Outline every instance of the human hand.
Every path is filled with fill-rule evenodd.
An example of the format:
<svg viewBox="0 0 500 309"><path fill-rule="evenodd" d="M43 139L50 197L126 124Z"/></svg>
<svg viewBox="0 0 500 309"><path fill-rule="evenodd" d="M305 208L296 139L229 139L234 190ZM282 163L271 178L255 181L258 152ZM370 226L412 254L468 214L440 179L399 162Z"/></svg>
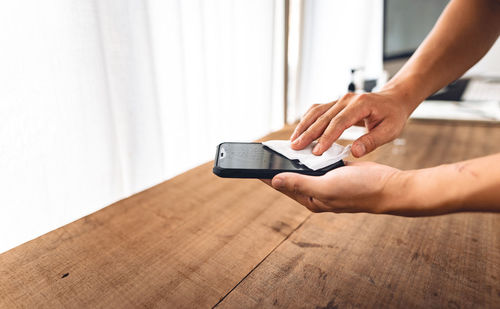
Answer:
<svg viewBox="0 0 500 309"><path fill-rule="evenodd" d="M302 149L318 138L318 143L313 150L313 154L320 155L329 148L339 138L343 131L353 125L364 123L369 132L356 140L352 147L352 154L356 157L360 157L372 151L376 148L394 139L399 135L412 111L409 104L404 104L405 100L392 90L387 90L377 93L371 93L357 94L349 93L340 99L331 103L313 105L306 113L291 136L291 147L296 150Z"/></svg>
<svg viewBox="0 0 500 309"><path fill-rule="evenodd" d="M276 175L272 180L263 180L269 185L299 202L313 212L359 212L411 214L411 210L405 207L412 204L407 202L408 191L405 186L407 177L405 173L397 169L387 166L370 162L349 162L346 166L335 169L322 176L308 176L295 173L283 173Z"/></svg>

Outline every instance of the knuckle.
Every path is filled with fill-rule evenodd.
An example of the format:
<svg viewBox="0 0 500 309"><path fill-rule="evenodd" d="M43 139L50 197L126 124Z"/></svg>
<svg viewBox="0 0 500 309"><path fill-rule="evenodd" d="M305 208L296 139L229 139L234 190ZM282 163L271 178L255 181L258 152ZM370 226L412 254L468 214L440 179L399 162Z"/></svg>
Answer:
<svg viewBox="0 0 500 309"><path fill-rule="evenodd" d="M340 116L339 116L332 120L332 126L333 130L344 130L346 125L345 126L345 121L344 117Z"/></svg>
<svg viewBox="0 0 500 309"><path fill-rule="evenodd" d="M304 115L303 119L306 119L317 118L321 116L321 114L324 114L324 109L322 109L322 106L318 106L316 107L311 107L308 112Z"/></svg>
<svg viewBox="0 0 500 309"><path fill-rule="evenodd" d="M311 112L311 116L312 118L316 118L316 122L321 119L323 118L321 117L325 115L322 110L317 109L312 111Z"/></svg>
<svg viewBox="0 0 500 309"><path fill-rule="evenodd" d="M304 143L308 143L311 139L312 141L312 137L314 134L311 129L312 128L309 128L303 132L301 136L301 142Z"/></svg>
<svg viewBox="0 0 500 309"><path fill-rule="evenodd" d="M325 126L325 124L321 122L317 122L310 126L310 127L304 132L308 134L303 135L309 139L313 139L317 138L324 130Z"/></svg>
<svg viewBox="0 0 500 309"><path fill-rule="evenodd" d="M314 134L314 130L313 126L311 126L307 128L302 134L302 139L307 139Z"/></svg>
<svg viewBox="0 0 500 309"><path fill-rule="evenodd" d="M325 114L321 115L318 119L318 121L319 123L330 122L331 118L328 114Z"/></svg>
<svg viewBox="0 0 500 309"><path fill-rule="evenodd" d="M334 134L330 132L325 132L321 137L319 140L320 144L321 143L325 145L322 147L329 146L333 143L334 138Z"/></svg>
<svg viewBox="0 0 500 309"><path fill-rule="evenodd" d="M317 110L321 105L322 104L314 103L316 104L312 104L309 108L307 112L312 112Z"/></svg>
<svg viewBox="0 0 500 309"><path fill-rule="evenodd" d="M375 144L375 140L374 140L372 135L368 134L363 139L363 143L369 151L373 150L374 149L376 145Z"/></svg>
<svg viewBox="0 0 500 309"><path fill-rule="evenodd" d="M302 128L304 125L304 119L300 119L302 120L299 122L295 128L294 132L298 132L298 131L302 130Z"/></svg>
<svg viewBox="0 0 500 309"><path fill-rule="evenodd" d="M363 93L358 95L356 100L358 101L356 102L363 102L367 101L367 100L369 96L369 94Z"/></svg>
<svg viewBox="0 0 500 309"><path fill-rule="evenodd" d="M311 117L310 112L308 112L303 115L302 116L298 125L299 126L303 125L304 122Z"/></svg>
<svg viewBox="0 0 500 309"><path fill-rule="evenodd" d="M342 100L348 100L352 98L355 94L351 92L349 92L345 94L342 98Z"/></svg>
<svg viewBox="0 0 500 309"><path fill-rule="evenodd" d="M298 182L294 182L292 186L292 192L295 194L299 194L300 192L300 186Z"/></svg>
<svg viewBox="0 0 500 309"><path fill-rule="evenodd" d="M319 141L324 143L326 142L328 143L334 139L337 132L338 131L334 126L330 125L328 129L324 131Z"/></svg>

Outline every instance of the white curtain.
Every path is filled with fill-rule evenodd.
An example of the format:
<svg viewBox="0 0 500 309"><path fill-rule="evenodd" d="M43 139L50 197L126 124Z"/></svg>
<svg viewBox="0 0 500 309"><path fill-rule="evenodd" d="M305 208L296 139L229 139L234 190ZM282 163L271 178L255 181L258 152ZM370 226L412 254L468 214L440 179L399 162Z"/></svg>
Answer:
<svg viewBox="0 0 500 309"><path fill-rule="evenodd" d="M99 0L51 1L19 0L0 2L0 252L88 214L119 199L144 189L213 158L216 144L223 141L251 140L280 127L283 122L283 1L161 0Z"/></svg>
<svg viewBox="0 0 500 309"><path fill-rule="evenodd" d="M382 57L383 13L383 0L359 0L355 1L333 0L291 0L292 8L291 20L296 22L292 27L299 29L291 34L298 35L298 39L291 38L291 59L288 116L288 123L297 120L313 103L325 103L333 101L346 92L351 78L350 68L362 68L364 78L370 79L382 77L383 67Z"/></svg>

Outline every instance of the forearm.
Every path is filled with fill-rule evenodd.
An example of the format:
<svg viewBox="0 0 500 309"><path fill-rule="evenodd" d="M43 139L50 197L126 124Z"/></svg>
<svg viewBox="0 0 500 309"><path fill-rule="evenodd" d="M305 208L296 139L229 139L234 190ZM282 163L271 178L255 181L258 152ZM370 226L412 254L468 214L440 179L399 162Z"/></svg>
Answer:
<svg viewBox="0 0 500 309"><path fill-rule="evenodd" d="M431 32L407 63L385 86L383 90L396 92L409 106L409 114L424 99L447 84L463 75L466 71L483 57L496 40L500 32L500 0L453 0L447 7Z"/></svg>
<svg viewBox="0 0 500 309"><path fill-rule="evenodd" d="M395 208L399 210L389 212L407 215L433 215L453 212L468 211L493 211L500 212L500 153L489 156L452 164L448 164L426 169L401 172L398 181L407 193Z"/></svg>

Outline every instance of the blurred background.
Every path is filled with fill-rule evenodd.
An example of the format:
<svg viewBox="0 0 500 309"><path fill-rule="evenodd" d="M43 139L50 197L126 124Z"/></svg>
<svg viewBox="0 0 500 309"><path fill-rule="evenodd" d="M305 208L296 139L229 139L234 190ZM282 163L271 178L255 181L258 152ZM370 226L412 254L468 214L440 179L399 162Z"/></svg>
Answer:
<svg viewBox="0 0 500 309"><path fill-rule="evenodd" d="M217 144L224 141L251 141L298 119L312 103L328 103L346 92L349 83L354 80L359 90L381 86L408 58L429 31L448 1L416 0L360 0L356 1L326 0L104 0L47 1L20 0L0 2L0 253L95 211L118 200L157 184L213 158ZM468 73L489 74L500 72L499 42L489 55Z"/></svg>

